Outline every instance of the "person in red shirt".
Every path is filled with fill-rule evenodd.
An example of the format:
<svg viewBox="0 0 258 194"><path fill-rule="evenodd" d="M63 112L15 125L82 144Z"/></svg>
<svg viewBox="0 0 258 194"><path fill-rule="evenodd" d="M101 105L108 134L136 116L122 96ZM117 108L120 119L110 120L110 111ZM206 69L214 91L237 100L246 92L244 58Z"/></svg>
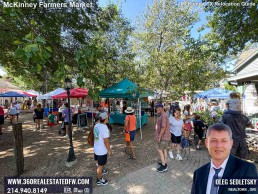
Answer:
<svg viewBox="0 0 258 194"><path fill-rule="evenodd" d="M4 124L4 110L2 106L0 106L0 135L4 134L2 132L2 124Z"/></svg>
<svg viewBox="0 0 258 194"><path fill-rule="evenodd" d="M136 116L134 115L134 111L131 107L127 107L127 110L126 108L125 113L128 115L125 118L124 132L126 136L126 133L129 133L130 137L129 139L126 139L126 147L125 152L127 153L126 149L130 151L129 158L130 159L136 159L135 152L133 146L133 142L135 138L136 132Z"/></svg>

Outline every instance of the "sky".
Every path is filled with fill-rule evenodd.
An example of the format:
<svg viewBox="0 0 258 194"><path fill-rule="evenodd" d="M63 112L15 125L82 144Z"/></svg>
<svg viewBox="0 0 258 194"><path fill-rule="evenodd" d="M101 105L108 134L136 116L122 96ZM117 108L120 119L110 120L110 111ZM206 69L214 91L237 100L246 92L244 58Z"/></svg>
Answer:
<svg viewBox="0 0 258 194"><path fill-rule="evenodd" d="M7 74L4 70L3 72L2 66L0 66L0 75L2 76Z"/></svg>
<svg viewBox="0 0 258 194"><path fill-rule="evenodd" d="M99 5L102 6L100 7L105 6L111 2L112 3L114 3L118 5L122 5L122 12L125 17L130 21L133 26L137 17L141 16L145 10L146 6L147 5L151 5L153 0L99 0ZM203 12L199 13L200 21L196 23L191 31L191 35L195 38L198 38L199 35L203 35L209 31L209 29L206 29L200 33L198 32L197 31L199 27L200 27L207 22L206 17L210 14ZM191 2L199 3L199 5L204 5L203 4L201 4L201 0L194 0ZM179 0L176 2L186 2L183 0Z"/></svg>

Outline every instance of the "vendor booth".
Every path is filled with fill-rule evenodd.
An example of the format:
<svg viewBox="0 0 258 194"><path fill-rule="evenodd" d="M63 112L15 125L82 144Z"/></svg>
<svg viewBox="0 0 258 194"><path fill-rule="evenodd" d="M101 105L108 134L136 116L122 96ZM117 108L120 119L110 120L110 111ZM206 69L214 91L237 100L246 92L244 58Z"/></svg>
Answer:
<svg viewBox="0 0 258 194"><path fill-rule="evenodd" d="M140 129L141 137L142 139L142 132L141 130L142 126L146 124L148 120L148 114L141 113L141 105L140 98L147 97L151 94L146 90L141 89L134 83L127 79L125 79L120 82L110 87L99 92L100 97L105 98L122 98L133 99L138 100L137 105L136 112L137 124L137 129ZM121 114L117 112L112 112L114 113L110 113L109 123L111 124L115 124L116 123L124 125L124 120L126 116L126 114Z"/></svg>
<svg viewBox="0 0 258 194"><path fill-rule="evenodd" d="M57 88L57 89L48 93L41 95L36 98L39 100L52 100L52 97L61 93L65 92L65 90L61 88ZM49 111L51 111L55 114L58 114L58 108L56 108L44 107L44 115L47 116L48 116ZM53 102L52 103L53 105Z"/></svg>
<svg viewBox="0 0 258 194"><path fill-rule="evenodd" d="M125 121L126 114L123 114L111 113L109 119L109 124L115 124L115 123L119 124L124 125L124 121ZM137 114L136 116L137 120L137 129L139 129L146 124L147 124L148 120L148 114L143 114L143 116L142 114L140 118Z"/></svg>
<svg viewBox="0 0 258 194"><path fill-rule="evenodd" d="M9 98L15 97L16 98L20 97L24 98L25 97L29 97L29 95L25 94L22 92L18 93L20 92L11 91L9 92L8 92L0 94L0 97L4 97L2 99L2 103L0 104L4 104L4 98L8 98L11 97ZM10 102L13 102L11 98ZM6 108L8 108L7 106Z"/></svg>
<svg viewBox="0 0 258 194"><path fill-rule="evenodd" d="M77 126L80 127L84 127L88 126L87 114L83 114L79 115L78 110L77 108L77 112L75 112L72 119L74 124L77 123ZM85 98L88 94L88 89L80 88L70 89L70 98ZM68 98L67 91L60 93L56 95L52 96L52 99L55 99ZM62 112L62 108L60 108L59 112Z"/></svg>
<svg viewBox="0 0 258 194"><path fill-rule="evenodd" d="M88 94L88 89L80 88L74 88L76 89L71 89L70 92L70 98L85 98ZM54 99L68 98L68 97L66 90L65 92L60 93L51 97Z"/></svg>
<svg viewBox="0 0 258 194"><path fill-rule="evenodd" d="M0 94L0 97L28 97L29 95L22 93L14 92L10 91L12 92L8 92Z"/></svg>

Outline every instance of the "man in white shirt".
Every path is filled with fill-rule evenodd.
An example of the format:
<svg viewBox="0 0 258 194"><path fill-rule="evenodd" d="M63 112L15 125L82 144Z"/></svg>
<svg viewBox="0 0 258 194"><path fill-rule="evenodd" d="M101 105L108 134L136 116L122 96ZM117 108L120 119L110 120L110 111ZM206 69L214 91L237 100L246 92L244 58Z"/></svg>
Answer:
<svg viewBox="0 0 258 194"><path fill-rule="evenodd" d="M240 159L230 154L230 150L233 144L232 136L232 132L230 128L224 124L218 123L209 127L207 133L207 139L205 140L205 144L208 149L209 153L211 157L211 162L201 167L194 172L193 182L192 187L191 194L225 194L232 193L233 186L229 184L223 185L218 185L214 184L214 180L218 178L227 179L240 179L238 180L247 179L257 179L257 173L256 166L253 164ZM237 185L237 188L247 188L246 185ZM234 194L238 193L242 193L242 189L234 191ZM249 193L249 191L243 193ZM251 193L255 192L250 192Z"/></svg>
<svg viewBox="0 0 258 194"><path fill-rule="evenodd" d="M106 124L108 123L108 116L106 112L99 114L100 123L97 123L94 127L94 159L98 162L97 171L97 179L96 184L99 185L104 185L108 184L108 181L104 179L103 179L102 175L107 174L108 171L104 169L104 166L107 162L107 153L110 157L112 153L112 152L110 148L109 140L110 134L108 128Z"/></svg>

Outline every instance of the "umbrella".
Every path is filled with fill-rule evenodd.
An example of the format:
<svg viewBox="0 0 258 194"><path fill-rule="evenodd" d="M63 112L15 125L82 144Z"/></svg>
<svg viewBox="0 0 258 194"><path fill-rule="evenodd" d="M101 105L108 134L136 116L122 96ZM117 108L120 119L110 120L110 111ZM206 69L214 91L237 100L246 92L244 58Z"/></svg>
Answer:
<svg viewBox="0 0 258 194"><path fill-rule="evenodd" d="M16 92L8 92L0 94L0 97L28 97L28 95L26 94L24 94Z"/></svg>
<svg viewBox="0 0 258 194"><path fill-rule="evenodd" d="M80 88L74 88L76 89L71 89L70 92L70 98L83 98L87 96L88 94L88 89ZM68 98L67 93L68 92L63 92L63 93L56 95L52 97L53 99Z"/></svg>

